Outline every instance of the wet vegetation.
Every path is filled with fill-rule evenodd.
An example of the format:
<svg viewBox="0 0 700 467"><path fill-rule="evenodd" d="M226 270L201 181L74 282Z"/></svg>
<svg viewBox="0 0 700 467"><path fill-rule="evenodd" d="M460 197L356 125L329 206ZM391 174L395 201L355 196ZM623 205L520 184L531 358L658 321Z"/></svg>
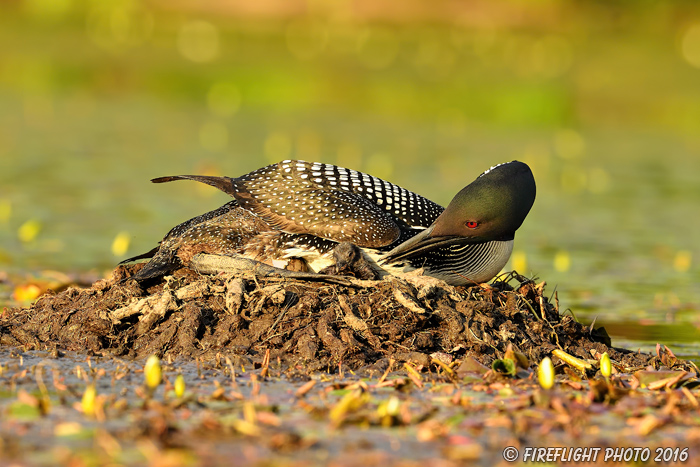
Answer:
<svg viewBox="0 0 700 467"><path fill-rule="evenodd" d="M6 458L32 462L127 463L199 465L235 457L240 465L257 465L261 462L323 463L332 457L345 466L384 461L403 464L430 461L452 465L469 460L485 466L501 460L504 448L548 445L617 447L635 444L690 457L700 454L692 442L698 429L698 368L659 345L654 355L615 348L604 329L581 325L570 313L561 313L556 295L547 296L545 286L512 272L489 286L455 287L418 274L372 282L339 276L333 283L247 273L209 276L185 268L143 288L130 278L143 264L118 267L109 278L89 286L45 295L29 308L6 309L0 320L1 361L0 386L4 391L1 452Z"/></svg>

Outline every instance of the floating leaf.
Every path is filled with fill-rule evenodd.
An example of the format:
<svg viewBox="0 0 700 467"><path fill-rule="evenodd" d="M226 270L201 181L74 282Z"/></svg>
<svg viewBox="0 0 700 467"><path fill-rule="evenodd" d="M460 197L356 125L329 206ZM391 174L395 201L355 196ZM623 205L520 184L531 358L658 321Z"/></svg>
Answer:
<svg viewBox="0 0 700 467"><path fill-rule="evenodd" d="M318 382L315 380L311 379L300 387L299 387L295 393L295 397L300 398L304 397L316 384Z"/></svg>
<svg viewBox="0 0 700 467"><path fill-rule="evenodd" d="M29 393L23 389L19 389L17 396L17 401L10 406L9 413L10 416L26 420L30 420L47 413L47 408L42 403L41 399Z"/></svg>
<svg viewBox="0 0 700 467"><path fill-rule="evenodd" d="M600 379L590 381L589 385L590 393L590 398L595 402L603 402L609 394L611 390L611 385L607 381Z"/></svg>
<svg viewBox="0 0 700 467"><path fill-rule="evenodd" d="M685 371L675 371L671 370L663 371L650 371L642 370L634 373L634 376L639 382L642 387L647 387L650 389L672 388L677 387L690 378L691 374Z"/></svg>
<svg viewBox="0 0 700 467"><path fill-rule="evenodd" d="M628 423L635 426L638 433L643 436L646 436L658 428L666 424L669 421L664 417L660 417L654 414L648 414L644 416L639 418L629 420Z"/></svg>
<svg viewBox="0 0 700 467"><path fill-rule="evenodd" d="M670 368L674 366L677 360L677 358L673 352L666 346L664 345L662 350L661 345L657 343L656 350L657 355L659 359L663 365Z"/></svg>
<svg viewBox="0 0 700 467"><path fill-rule="evenodd" d="M57 424L54 428L54 436L61 437L73 437L82 433L84 430L83 426L79 423L75 422L65 422Z"/></svg>
<svg viewBox="0 0 700 467"><path fill-rule="evenodd" d="M691 267L692 263L692 252L688 250L682 250L677 252L674 258L673 263L674 269L679 272L683 273L689 271Z"/></svg>
<svg viewBox="0 0 700 467"><path fill-rule="evenodd" d="M233 427L240 433L249 436L260 436L260 428L255 424L249 422L249 421L242 419L237 419L232 422Z"/></svg>
<svg viewBox="0 0 700 467"><path fill-rule="evenodd" d="M512 344L509 344L503 358L512 360L517 366L527 370L529 367L529 360L525 355L520 352L514 350Z"/></svg>
<svg viewBox="0 0 700 467"><path fill-rule="evenodd" d="M488 367L484 365L472 357L470 356L465 358L460 365L457 370L457 374L462 377L467 373L476 373L482 375L489 371Z"/></svg>
<svg viewBox="0 0 700 467"><path fill-rule="evenodd" d="M345 395L331 410L329 416L332 422L336 425L340 425L349 413L356 411L367 403L369 399L369 395L361 390L355 390Z"/></svg>
<svg viewBox="0 0 700 467"><path fill-rule="evenodd" d="M398 417L400 409L400 400L395 396L391 396L389 399L379 404L377 409L377 413L381 421L382 426L388 427L396 424L396 418Z"/></svg>
<svg viewBox="0 0 700 467"><path fill-rule="evenodd" d="M18 401L11 404L7 409L6 416L9 418L13 418L28 421L37 419L42 414L38 406L19 401Z"/></svg>
<svg viewBox="0 0 700 467"><path fill-rule="evenodd" d="M479 444L475 442L469 442L471 443L449 444L442 450L445 457L453 461L457 461L466 462L475 461L481 458L484 453L484 448Z"/></svg>
<svg viewBox="0 0 700 467"><path fill-rule="evenodd" d="M404 367L406 371L408 376L413 382L417 387L421 388L423 387L422 378L419 372L408 363L404 363Z"/></svg>
<svg viewBox="0 0 700 467"><path fill-rule="evenodd" d="M493 361L492 365L492 369L500 374L514 376L516 373L516 364L513 360L506 358L502 359L498 359Z"/></svg>

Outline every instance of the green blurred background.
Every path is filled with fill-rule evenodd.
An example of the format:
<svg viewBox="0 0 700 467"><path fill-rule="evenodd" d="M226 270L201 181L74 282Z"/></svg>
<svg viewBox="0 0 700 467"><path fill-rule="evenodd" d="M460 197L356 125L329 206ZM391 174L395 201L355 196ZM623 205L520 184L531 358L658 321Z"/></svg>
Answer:
<svg viewBox="0 0 700 467"><path fill-rule="evenodd" d="M614 343L646 347L658 341L671 342L681 354L700 355L700 7L696 1L456 1L288 0L232 1L25 0L0 3L0 304L11 304L14 287L44 277L102 275L125 257L148 250L175 224L226 202L228 196L198 184L151 185L150 177L184 173L239 175L280 159L297 158L335 163L386 178L443 204L490 165L517 158L531 164L539 187L536 205L516 237L516 250L509 266L547 281L563 305L587 323L595 317L619 338Z"/></svg>

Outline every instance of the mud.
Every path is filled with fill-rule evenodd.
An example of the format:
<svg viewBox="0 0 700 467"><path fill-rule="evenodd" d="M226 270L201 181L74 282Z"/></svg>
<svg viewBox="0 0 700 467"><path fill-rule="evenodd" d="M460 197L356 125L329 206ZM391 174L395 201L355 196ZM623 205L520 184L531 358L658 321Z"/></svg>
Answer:
<svg viewBox="0 0 700 467"><path fill-rule="evenodd" d="M138 264L118 267L109 279L98 281L86 289L73 288L44 295L29 308L5 310L0 320L0 344L29 350L86 352L98 355L140 358L153 354L169 359L196 359L200 361L226 361L236 365L259 365L268 351L271 361L307 372L318 371L335 372L342 369L384 372L392 360L426 368L437 360L446 364L470 356L489 367L495 359L502 358L508 347L525 355L534 364L557 348L585 360L597 360L604 351L625 371L662 366L657 356L612 347L603 329L593 330L577 322L571 315L559 313L557 300L547 296L545 286L514 274L488 287L452 287L438 280L422 276L393 277L382 281L354 281L345 285L248 274L205 276L184 268L145 289L129 278L143 266Z"/></svg>

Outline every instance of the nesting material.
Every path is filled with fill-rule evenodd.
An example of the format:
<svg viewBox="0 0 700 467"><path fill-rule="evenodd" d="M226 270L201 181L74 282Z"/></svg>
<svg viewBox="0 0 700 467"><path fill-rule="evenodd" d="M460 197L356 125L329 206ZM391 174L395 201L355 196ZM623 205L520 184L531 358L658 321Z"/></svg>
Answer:
<svg viewBox="0 0 700 467"><path fill-rule="evenodd" d="M435 358L449 362L470 357L488 366L503 356L509 346L534 363L558 350L585 361L594 361L605 351L615 363L630 370L643 369L657 357L612 347L605 333L579 324L571 315L559 313L557 304L546 295L544 283L537 284L520 276L511 276L507 282L495 282L492 287L453 287L433 278L417 275L391 277L378 282L339 277L334 283L251 273L203 275L184 268L146 290L130 279L143 265L118 266L110 279L98 281L87 289L70 288L58 294L46 294L29 308L7 310L0 321L1 344L36 349L60 349L141 358L156 354L166 358L211 359L229 356L257 363L269 349L271 357L289 365L302 365L310 371L332 371L340 365L355 370L385 368L389 359L428 367Z"/></svg>

